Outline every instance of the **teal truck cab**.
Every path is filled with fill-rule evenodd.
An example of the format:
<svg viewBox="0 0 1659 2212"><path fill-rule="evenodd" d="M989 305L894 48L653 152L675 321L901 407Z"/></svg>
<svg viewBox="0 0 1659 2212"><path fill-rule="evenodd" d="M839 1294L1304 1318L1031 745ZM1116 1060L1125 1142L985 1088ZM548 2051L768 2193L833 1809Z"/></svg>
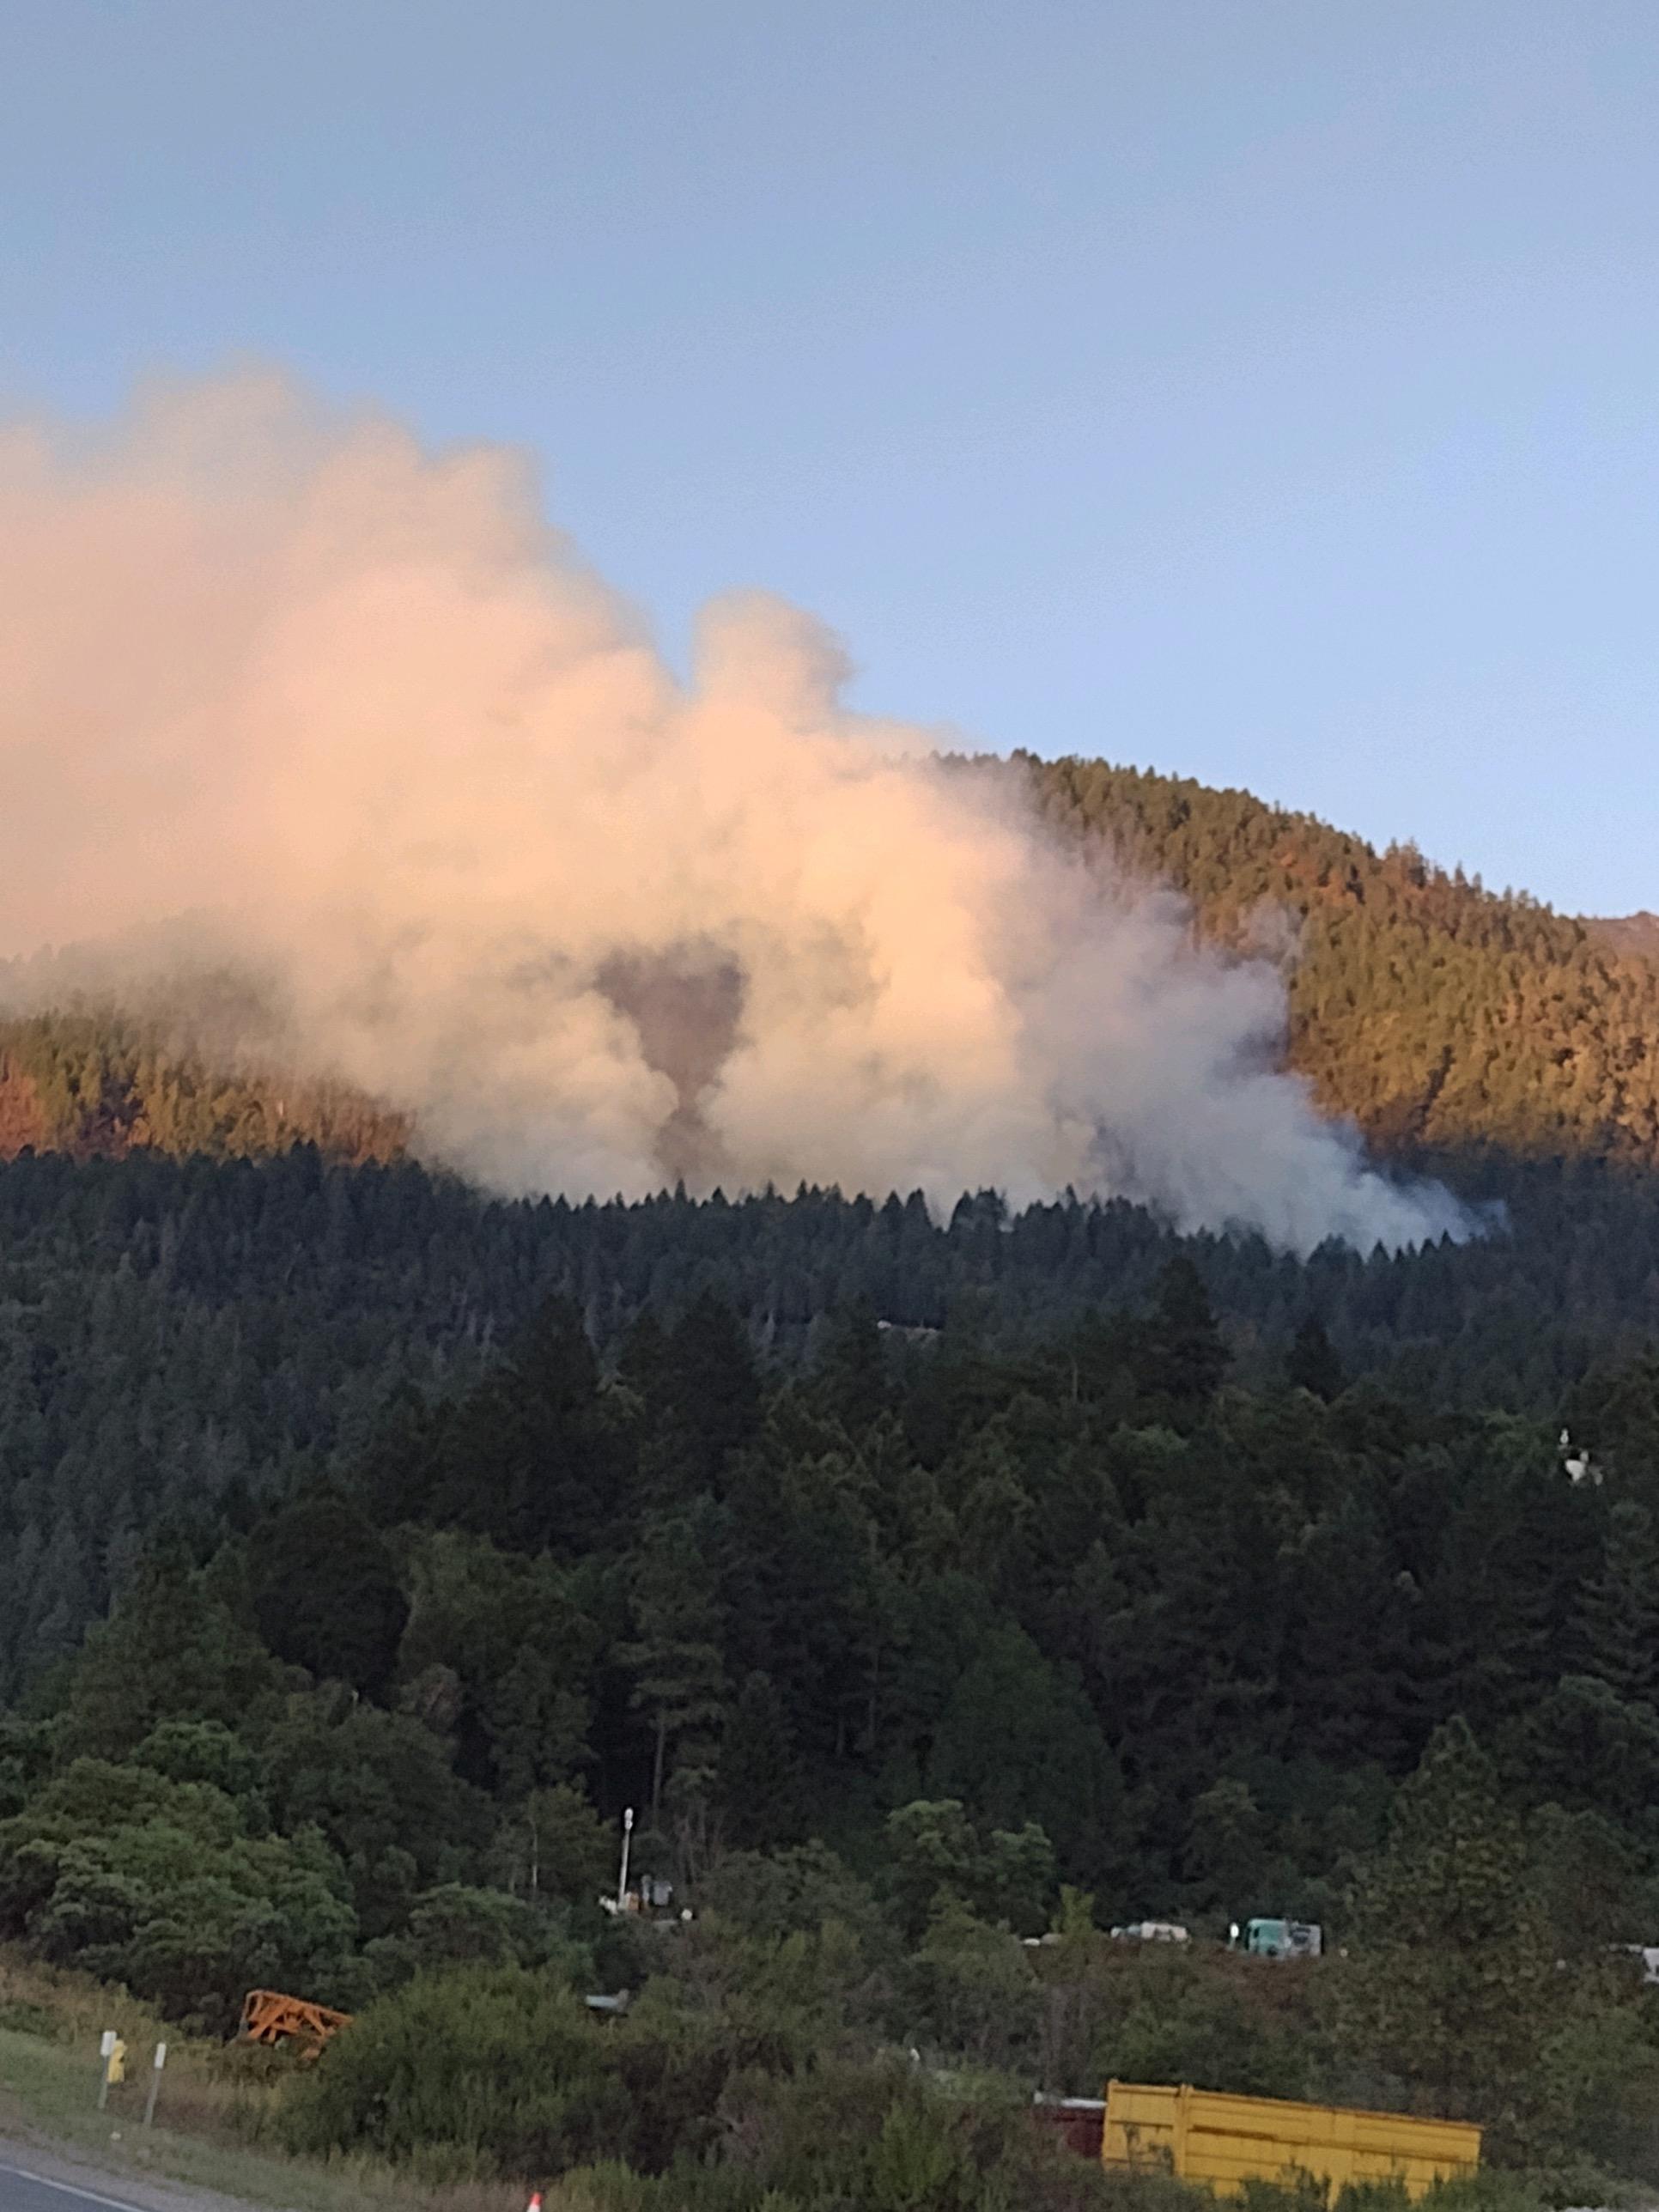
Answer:
<svg viewBox="0 0 1659 2212"><path fill-rule="evenodd" d="M1233 1947L1253 1955L1273 1959L1321 1956L1322 1949L1322 1930L1320 1925L1281 1918L1257 1917L1231 1929Z"/></svg>

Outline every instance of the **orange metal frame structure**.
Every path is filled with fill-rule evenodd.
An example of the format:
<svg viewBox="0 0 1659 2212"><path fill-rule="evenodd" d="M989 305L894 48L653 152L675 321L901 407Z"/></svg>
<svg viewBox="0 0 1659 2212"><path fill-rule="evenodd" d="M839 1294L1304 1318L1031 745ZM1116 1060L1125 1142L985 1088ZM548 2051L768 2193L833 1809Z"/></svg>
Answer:
<svg viewBox="0 0 1659 2212"><path fill-rule="evenodd" d="M240 2033L242 2039L271 2047L291 2042L304 2057L315 2057L335 2033L350 2023L352 2015L307 2000L269 1990L255 1990L247 1993L242 2010Z"/></svg>

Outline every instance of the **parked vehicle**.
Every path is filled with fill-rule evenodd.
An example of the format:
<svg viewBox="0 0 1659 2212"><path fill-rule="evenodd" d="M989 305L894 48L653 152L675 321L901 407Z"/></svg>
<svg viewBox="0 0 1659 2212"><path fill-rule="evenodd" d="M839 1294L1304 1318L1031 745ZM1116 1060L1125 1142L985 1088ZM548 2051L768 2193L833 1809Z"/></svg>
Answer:
<svg viewBox="0 0 1659 2212"><path fill-rule="evenodd" d="M1241 1927L1235 1923L1231 1931L1232 1946L1251 1955L1276 1959L1322 1956L1323 1947L1322 1925L1273 1917L1254 1917Z"/></svg>
<svg viewBox="0 0 1659 2212"><path fill-rule="evenodd" d="M1160 1942L1186 1944L1190 1941L1190 1931L1182 1924L1146 1920L1139 1923L1113 1927L1110 1932L1113 1939L1121 1941Z"/></svg>

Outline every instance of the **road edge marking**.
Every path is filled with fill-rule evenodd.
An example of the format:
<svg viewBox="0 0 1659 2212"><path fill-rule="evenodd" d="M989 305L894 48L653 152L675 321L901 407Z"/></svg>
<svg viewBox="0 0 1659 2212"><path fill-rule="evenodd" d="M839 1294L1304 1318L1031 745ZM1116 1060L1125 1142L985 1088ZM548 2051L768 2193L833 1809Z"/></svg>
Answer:
<svg viewBox="0 0 1659 2212"><path fill-rule="evenodd" d="M120 2200L76 2186L54 2180L48 2177L8 2164L0 2163L0 2172L58 2192L110 2209L110 2212L141 2212L141 2209L128 2200Z"/></svg>

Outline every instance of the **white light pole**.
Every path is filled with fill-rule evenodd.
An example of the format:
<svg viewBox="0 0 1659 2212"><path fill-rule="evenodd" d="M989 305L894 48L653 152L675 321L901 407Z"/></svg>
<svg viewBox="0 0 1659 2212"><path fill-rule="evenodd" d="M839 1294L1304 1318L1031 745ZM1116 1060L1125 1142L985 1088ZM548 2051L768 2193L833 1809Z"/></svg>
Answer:
<svg viewBox="0 0 1659 2212"><path fill-rule="evenodd" d="M625 1911L630 1841L635 1819L635 1812L631 1808L625 1810L623 1823L623 1837L617 1905L619 1912Z"/></svg>

